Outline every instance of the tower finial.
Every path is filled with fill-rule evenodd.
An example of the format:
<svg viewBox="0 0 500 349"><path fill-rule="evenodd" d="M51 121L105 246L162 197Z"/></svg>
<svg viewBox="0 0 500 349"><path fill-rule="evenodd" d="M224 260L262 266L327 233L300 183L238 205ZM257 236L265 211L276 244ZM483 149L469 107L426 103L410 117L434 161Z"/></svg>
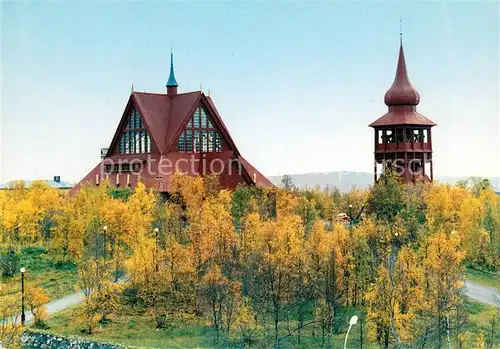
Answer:
<svg viewBox="0 0 500 349"><path fill-rule="evenodd" d="M400 16L400 44L402 47L402 16Z"/></svg>
<svg viewBox="0 0 500 349"><path fill-rule="evenodd" d="M171 57L170 68L170 73L168 81L166 85L167 89L169 87L178 87L177 81L176 81L174 73L173 58L173 52L171 52L170 59Z"/></svg>
<svg viewBox="0 0 500 349"><path fill-rule="evenodd" d="M131 88L131 93L135 92L134 91L134 86L132 83Z"/></svg>
<svg viewBox="0 0 500 349"><path fill-rule="evenodd" d="M170 57L171 60L170 65L170 73L169 78L166 85L167 89L167 95L176 95L177 93L177 89L178 85L176 79L175 80L173 61L173 56L172 47Z"/></svg>

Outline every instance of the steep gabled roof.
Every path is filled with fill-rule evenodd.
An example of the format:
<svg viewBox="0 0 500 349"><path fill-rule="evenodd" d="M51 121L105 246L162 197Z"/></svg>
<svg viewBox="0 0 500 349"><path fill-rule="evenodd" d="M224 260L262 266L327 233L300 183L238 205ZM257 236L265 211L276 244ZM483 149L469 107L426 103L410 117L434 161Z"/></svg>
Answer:
<svg viewBox="0 0 500 349"><path fill-rule="evenodd" d="M167 154L176 144L177 138L182 131L184 126L188 123L198 106L202 105L205 109L217 128L221 131L221 135L233 151L239 156L240 154L231 136L211 98L206 96L200 91L173 95L133 92L133 98L150 134L158 148L161 154Z"/></svg>
<svg viewBox="0 0 500 349"><path fill-rule="evenodd" d="M119 140L123 128L130 115L131 108L135 106L143 120L146 128L160 154L164 154L169 149L171 144L175 141L174 137L184 121L188 119L194 111L200 100L203 93L199 91L194 92L172 95L152 93L132 92L124 112L109 149L112 149Z"/></svg>
<svg viewBox="0 0 500 349"><path fill-rule="evenodd" d="M165 124L164 132L165 142L161 150L164 153L168 152L173 143L176 141L176 137L181 131L180 129L183 124L187 123L197 107L199 103L202 94L201 90L188 93L172 95L172 102L169 114L168 123Z"/></svg>
<svg viewBox="0 0 500 349"><path fill-rule="evenodd" d="M271 182L241 156L231 136L211 98L204 95L203 91L198 91L180 94L174 92L165 94L132 92L108 151L106 158L93 169L71 190L70 195L74 194L86 181L97 185L105 179L109 179L111 185L129 185L133 188L140 179L146 186L156 188L161 191L169 191L172 178L171 174L176 171L164 173L164 163L169 164L182 165L176 170L187 175L204 174L206 161L211 164L216 160L221 166L220 181L226 187L231 188L242 182L263 186L272 186ZM215 128L217 128L228 149L218 152L196 153L178 152L176 148L178 137L193 116L197 107L202 106ZM116 149L133 108L140 114L141 118L154 146L151 153L141 153L127 154L117 153ZM130 173L118 173L106 174L104 170L109 162L118 162L124 164L138 160L143 164L148 163L148 171L142 171L138 174ZM200 168L193 168L187 164L194 157ZM236 160L241 166L235 165Z"/></svg>
<svg viewBox="0 0 500 349"><path fill-rule="evenodd" d="M133 91L132 96L139 113L143 119L145 126L156 145L159 150L163 149L165 140L163 131L167 123L171 107L171 101L170 97L164 94L142 93Z"/></svg>

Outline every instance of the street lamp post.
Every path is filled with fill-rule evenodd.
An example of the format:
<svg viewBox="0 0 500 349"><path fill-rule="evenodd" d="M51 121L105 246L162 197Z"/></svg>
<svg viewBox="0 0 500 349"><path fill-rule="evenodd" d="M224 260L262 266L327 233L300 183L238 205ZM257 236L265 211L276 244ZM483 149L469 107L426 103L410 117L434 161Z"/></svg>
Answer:
<svg viewBox="0 0 500 349"><path fill-rule="evenodd" d="M155 266L155 270L158 274L159 268L158 263L157 263L158 245L158 238L159 228L155 227L157 228L154 228L155 236L155 256L154 260Z"/></svg>
<svg viewBox="0 0 500 349"><path fill-rule="evenodd" d="M353 316L352 316L349 323L349 327L347 332L346 335L344 345L344 349L348 348L347 347L347 341L350 330L353 325L357 324L358 318L359 317L355 315Z"/></svg>
<svg viewBox="0 0 500 349"><path fill-rule="evenodd" d="M107 227L105 224L103 227L103 251L104 259L106 260L107 255L107 251L106 247L107 243Z"/></svg>
<svg viewBox="0 0 500 349"><path fill-rule="evenodd" d="M356 217L353 216L352 211L353 206L351 203L349 206L349 218L350 228L352 228L353 224L357 224L366 206L366 204L364 204L359 212L356 216Z"/></svg>
<svg viewBox="0 0 500 349"><path fill-rule="evenodd" d="M21 325L24 326L26 317L25 314L25 297L24 278L24 274L26 270L23 266L20 270L21 274L21 284L22 290L21 288L22 294L22 306L21 321Z"/></svg>
<svg viewBox="0 0 500 349"><path fill-rule="evenodd" d="M353 207L351 203L349 206L349 217L350 227L352 227L353 216L352 215L352 207Z"/></svg>

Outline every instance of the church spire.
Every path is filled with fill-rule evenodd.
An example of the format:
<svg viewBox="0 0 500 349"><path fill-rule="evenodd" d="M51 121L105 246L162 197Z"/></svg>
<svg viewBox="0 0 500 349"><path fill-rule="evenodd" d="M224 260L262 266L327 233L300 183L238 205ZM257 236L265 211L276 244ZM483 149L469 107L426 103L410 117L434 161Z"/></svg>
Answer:
<svg viewBox="0 0 500 349"><path fill-rule="evenodd" d="M390 89L386 92L384 100L386 105L390 107L399 105L414 106L418 105L420 98L419 94L409 81L402 42L402 36L400 32L400 46L398 62L395 79Z"/></svg>
<svg viewBox="0 0 500 349"><path fill-rule="evenodd" d="M176 79L175 79L173 63L173 52L171 52L170 73L168 81L166 85L167 89L167 95L173 95L177 94L177 89L178 85Z"/></svg>

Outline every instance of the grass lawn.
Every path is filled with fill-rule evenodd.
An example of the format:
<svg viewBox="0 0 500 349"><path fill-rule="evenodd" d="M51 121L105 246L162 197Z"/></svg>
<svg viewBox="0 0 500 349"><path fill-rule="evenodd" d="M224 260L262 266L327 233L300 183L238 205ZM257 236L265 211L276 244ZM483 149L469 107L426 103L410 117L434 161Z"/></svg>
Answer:
<svg viewBox="0 0 500 349"><path fill-rule="evenodd" d="M469 313L469 332L477 334L481 329L489 343L491 341L492 321L496 315L495 325L492 348L500 348L500 309L498 309L493 306L477 302L471 300L467 300L466 303L467 312Z"/></svg>
<svg viewBox="0 0 500 349"><path fill-rule="evenodd" d="M75 292L76 280L76 267L70 264L58 263L55 258L42 248L38 247L30 247L24 249L22 254L20 267L21 266L26 268L25 277L25 290L28 291L32 287L41 287L52 300L57 299L65 295ZM21 299L21 275L19 273L13 277L0 279L0 302L2 302L2 298L7 296L18 295L19 303Z"/></svg>
<svg viewBox="0 0 500 349"><path fill-rule="evenodd" d="M67 294L75 292L76 278L76 273L71 271L50 270L46 272L39 272L31 274L28 271L25 275L25 284L26 292L31 287L37 286L42 288L51 299L57 299ZM2 280L0 291L0 303L1 301L1 297L6 295L21 294L21 276L17 276L11 278Z"/></svg>
<svg viewBox="0 0 500 349"><path fill-rule="evenodd" d="M87 335L81 332L81 325L74 321L78 306L54 315L47 322L49 328L48 332L61 335L77 337L84 339L100 341L111 343L144 348L214 348L214 332L209 324L199 323L182 323L168 329L156 330L152 321L149 317L142 315L132 315L121 313L109 323L101 327L98 332L92 335ZM297 345L297 336L291 336L281 341L281 348L320 348L320 342L319 335L312 337L312 327L302 330L301 345ZM349 335L348 348L359 348L359 326L354 326ZM329 348L343 348L345 333L332 338ZM270 342L260 346L251 346L255 348L270 348L274 347L271 338ZM379 348L375 344L366 343L366 338L364 348L369 349ZM285 323L280 332L283 336L286 332ZM272 338L272 329L269 325L268 335ZM234 344L227 347L235 348Z"/></svg>
<svg viewBox="0 0 500 349"><path fill-rule="evenodd" d="M131 314L119 309L112 321L105 325L92 335L87 335L81 332L82 326L75 321L78 306L53 315L47 322L49 327L48 332L60 335L78 337L83 339L107 342L127 346L146 348L214 348L214 332L208 323L197 322L193 319L189 322L178 322L168 329L156 330L151 318L141 314ZM469 322L467 330L471 336L471 341L482 330L488 343L491 343L491 323L497 308L473 301L467 300L465 304L469 317ZM300 344L297 343L297 335L290 336L281 341L281 348L300 349L321 347L320 334L317 329L314 337L312 326L303 329ZM351 329L347 348L359 348L360 328L359 323ZM327 348L343 348L345 329L340 334L332 338ZM273 329L269 323L267 330L268 341L259 346L252 346L252 348L272 348ZM493 338L494 348L500 348L500 324L497 312L497 324ZM371 349L380 348L377 344L368 342L366 331L363 349ZM280 336L286 335L286 324L282 323L280 329ZM357 311L355 309L348 309L349 316ZM236 348L236 344L227 344L231 348Z"/></svg>
<svg viewBox="0 0 500 349"><path fill-rule="evenodd" d="M77 336L84 339L103 341L110 343L132 346L152 348L210 348L211 329L207 326L199 325L182 326L182 328L174 328L167 330L156 331L152 322L149 318L142 316L121 315L117 316L109 323L101 327L98 332L92 335L88 335L81 332L82 327L77 321L71 320L76 318L77 307L59 313L52 316L47 323L50 327L49 332L64 335L68 335Z"/></svg>
<svg viewBox="0 0 500 349"><path fill-rule="evenodd" d="M475 269L467 268L466 273L466 277L467 279L480 284L486 286L492 287L500 290L500 273L495 273L482 271Z"/></svg>

